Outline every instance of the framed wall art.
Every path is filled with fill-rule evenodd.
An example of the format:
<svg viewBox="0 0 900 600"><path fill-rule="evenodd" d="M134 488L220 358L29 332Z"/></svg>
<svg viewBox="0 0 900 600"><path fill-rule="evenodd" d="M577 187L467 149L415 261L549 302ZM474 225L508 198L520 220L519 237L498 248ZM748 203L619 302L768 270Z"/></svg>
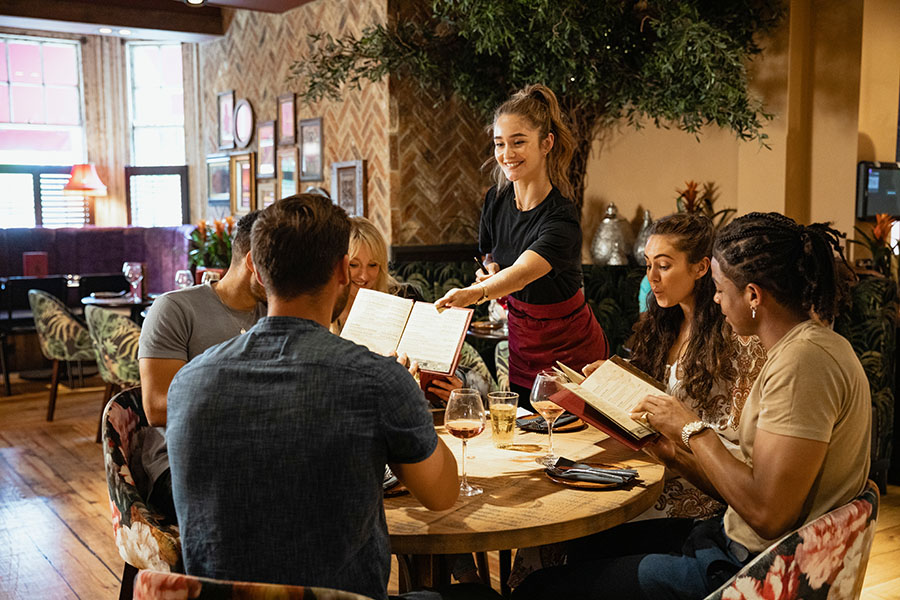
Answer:
<svg viewBox="0 0 900 600"><path fill-rule="evenodd" d="M277 190L277 184L275 179L265 179L257 182L257 208L260 210L264 209L274 203L278 199Z"/></svg>
<svg viewBox="0 0 900 600"><path fill-rule="evenodd" d="M301 143L301 150L300 181L323 181L323 136L322 117L310 119L302 119L299 124L299 135Z"/></svg>
<svg viewBox="0 0 900 600"><path fill-rule="evenodd" d="M231 210L233 215L244 215L255 209L255 184L256 180L255 169L256 155L252 152L230 155L231 185Z"/></svg>
<svg viewBox="0 0 900 600"><path fill-rule="evenodd" d="M275 121L266 121L259 124L257 129L258 153L257 178L274 178L276 174L275 171L275 161L276 157L275 144Z"/></svg>
<svg viewBox="0 0 900 600"><path fill-rule="evenodd" d="M233 127L234 137L234 142L238 148L245 148L251 141L254 129L255 121L253 110L248 100L242 99L236 103L234 110L234 123Z"/></svg>
<svg viewBox="0 0 900 600"><path fill-rule="evenodd" d="M366 190L367 186L366 175L366 160L361 160L331 163L331 184L333 202L345 209L349 216L366 216Z"/></svg>
<svg viewBox="0 0 900 600"><path fill-rule="evenodd" d="M298 150L296 146L293 147L279 149L277 153L277 169L278 195L279 199L288 197L298 193Z"/></svg>
<svg viewBox="0 0 900 600"><path fill-rule="evenodd" d="M278 104L278 145L292 145L296 143L295 95L294 93L290 93L279 96L277 100Z"/></svg>
<svg viewBox="0 0 900 600"><path fill-rule="evenodd" d="M206 193L207 201L210 206L216 206L223 205L227 207L231 205L231 161L226 154L210 154L206 159Z"/></svg>
<svg viewBox="0 0 900 600"><path fill-rule="evenodd" d="M234 148L235 144L234 137L234 90L229 90L218 94L217 99L217 120L218 124L217 131L217 141L219 149L229 149Z"/></svg>

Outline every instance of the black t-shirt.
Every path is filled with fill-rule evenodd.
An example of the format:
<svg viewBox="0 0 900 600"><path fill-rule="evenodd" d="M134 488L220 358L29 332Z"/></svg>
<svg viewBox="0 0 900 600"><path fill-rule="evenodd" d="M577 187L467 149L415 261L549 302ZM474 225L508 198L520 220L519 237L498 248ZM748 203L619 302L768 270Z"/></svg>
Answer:
<svg viewBox="0 0 900 600"><path fill-rule="evenodd" d="M490 253L502 269L511 266L525 250L532 250L550 263L553 270L512 295L515 299L532 304L550 304L568 300L582 285L581 253L582 237L580 225L574 203L561 195L555 186L541 204L528 211L521 211L515 206L514 185L508 185L498 194L496 187L491 188L486 195L480 223L479 248L482 254Z"/></svg>

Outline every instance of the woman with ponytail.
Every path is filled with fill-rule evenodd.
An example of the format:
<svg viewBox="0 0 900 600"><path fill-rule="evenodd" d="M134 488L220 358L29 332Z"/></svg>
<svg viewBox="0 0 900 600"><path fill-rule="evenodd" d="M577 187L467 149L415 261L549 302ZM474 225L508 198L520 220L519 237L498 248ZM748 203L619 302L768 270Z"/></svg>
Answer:
<svg viewBox="0 0 900 600"><path fill-rule="evenodd" d="M572 189L567 173L574 149L574 139L562 115L555 95L546 85L528 85L496 109L492 126L496 185L487 192L481 217L479 245L487 272L479 271L476 282L469 287L453 289L435 303L439 306L466 306L505 296L509 298L509 387L520 394L520 405L528 408L530 389L536 374L560 361L578 370L595 359L608 357L608 346L605 336L586 303L582 288L581 251L582 236L579 215L571 199Z"/></svg>
<svg viewBox="0 0 900 600"><path fill-rule="evenodd" d="M718 588L754 556L791 531L850 501L863 490L869 469L871 416L869 385L861 365L849 342L827 326L834 318L838 299L834 251L840 252L837 232L824 224L803 226L778 213L753 213L737 219L722 229L716 239L711 267L716 301L736 334L757 336L767 352L767 359L744 405L739 427L740 457L732 455L712 428L682 401L672 396L646 396L631 416L646 420L662 434L651 451L673 469L702 488L712 490L729 505L723 517L693 522L675 518L629 524L574 542L567 565L534 572L514 593L513 598L702 598Z"/></svg>

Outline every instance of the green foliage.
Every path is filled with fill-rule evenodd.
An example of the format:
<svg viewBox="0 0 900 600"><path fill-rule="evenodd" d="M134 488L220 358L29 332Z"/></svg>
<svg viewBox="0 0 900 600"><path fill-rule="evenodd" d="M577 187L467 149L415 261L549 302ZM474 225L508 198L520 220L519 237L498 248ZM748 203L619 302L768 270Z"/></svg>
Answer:
<svg viewBox="0 0 900 600"><path fill-rule="evenodd" d="M645 272L644 267L583 265L585 295L594 315L606 334L609 344L611 354L626 356L625 345L632 332L632 327L638 319L638 293L641 280Z"/></svg>
<svg viewBox="0 0 900 600"><path fill-rule="evenodd" d="M312 52L292 64L290 78L301 80L301 98L311 102L325 98L340 99L344 87L359 88L364 81L380 81L386 74L413 78L422 89L458 97L489 122L493 110L513 91L531 83L541 82L554 89L572 125L578 143L588 148L601 127L621 118L638 127L646 119L661 127L671 123L688 132L698 133L703 125L712 124L733 130L739 139L766 141L761 122L770 117L747 88L747 60L760 50L754 38L773 29L784 13L781 0L737 0L729 3L706 0L605 1L561 0L434 0L417 13L366 28L359 37L349 34L337 39L326 33L311 33ZM578 190L584 164L572 164ZM586 152L576 153L575 163L586 161Z"/></svg>
<svg viewBox="0 0 900 600"><path fill-rule="evenodd" d="M196 228L189 236L191 247L189 251L189 262L190 266L227 269L230 265L232 250L232 237L234 229L234 219L229 216L223 221L216 220L211 224L201 220Z"/></svg>

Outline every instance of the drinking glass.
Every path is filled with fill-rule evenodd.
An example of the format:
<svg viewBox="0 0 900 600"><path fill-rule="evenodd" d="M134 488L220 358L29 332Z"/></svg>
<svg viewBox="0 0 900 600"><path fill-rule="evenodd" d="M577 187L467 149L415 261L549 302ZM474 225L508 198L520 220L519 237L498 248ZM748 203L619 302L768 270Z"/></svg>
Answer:
<svg viewBox="0 0 900 600"><path fill-rule="evenodd" d="M142 264L139 262L125 262L123 265L123 273L126 279L129 283L131 287L131 299L134 301L140 301L140 295L139 286L143 276Z"/></svg>
<svg viewBox="0 0 900 600"><path fill-rule="evenodd" d="M555 465L559 457L554 454L552 433L554 421L563 413L564 409L550 400L550 396L558 391L560 383L558 375L550 370L540 371L536 377L532 388L530 400L533 408L544 418L548 425L548 438L549 444L548 453L537 458L536 462L545 466Z"/></svg>
<svg viewBox="0 0 900 600"><path fill-rule="evenodd" d="M193 276L190 270L185 269L183 270L178 270L175 275L175 283L178 289L182 289L193 286L194 280Z"/></svg>
<svg viewBox="0 0 900 600"><path fill-rule="evenodd" d="M488 402L492 428L492 438L494 445L498 448L505 448L512 445L515 431L515 424L518 396L517 392L502 391L488 392Z"/></svg>
<svg viewBox="0 0 900 600"><path fill-rule="evenodd" d="M201 283L213 282L221 280L221 274L217 271L210 271L208 270L203 272L201 279Z"/></svg>
<svg viewBox="0 0 900 600"><path fill-rule="evenodd" d="M480 394L477 390L470 388L459 388L451 392L445 411L444 426L450 434L462 440L462 478L460 486L460 494L464 496L473 496L483 493L482 488L470 485L467 480L466 469L466 458L467 440L478 435L483 431L485 424L485 413Z"/></svg>

